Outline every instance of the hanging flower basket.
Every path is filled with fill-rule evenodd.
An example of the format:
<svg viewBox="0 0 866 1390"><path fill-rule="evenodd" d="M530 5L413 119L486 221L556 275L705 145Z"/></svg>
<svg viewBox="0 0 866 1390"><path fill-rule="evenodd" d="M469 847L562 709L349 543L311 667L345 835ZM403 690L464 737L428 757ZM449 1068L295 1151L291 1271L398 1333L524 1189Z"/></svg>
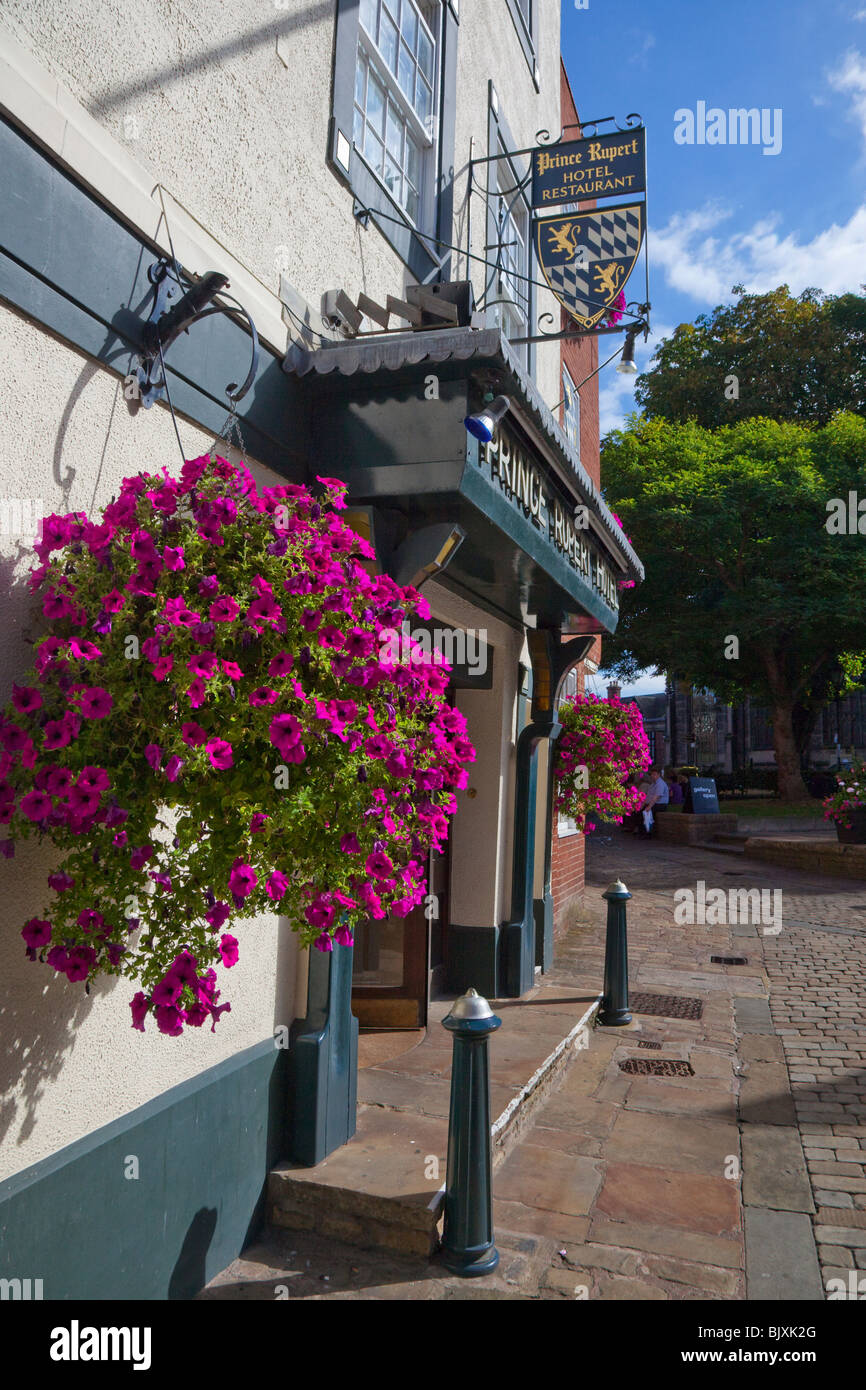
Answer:
<svg viewBox="0 0 866 1390"><path fill-rule="evenodd" d="M633 703L623 704L618 698L604 700L590 694L572 696L560 705L558 719L564 729L557 742L554 764L556 810L562 816L571 818L585 835L589 833L588 818L593 812L606 821L622 822L624 816L639 808L642 798L633 784L652 762L639 708Z"/></svg>
<svg viewBox="0 0 866 1390"><path fill-rule="evenodd" d="M401 665L394 634L405 618L430 616L422 596L362 567L374 552L340 520L345 485L322 477L320 498L296 484L259 490L247 468L204 456L185 463L178 478L144 473L124 481L119 495L95 521L81 513L45 518L31 589L38 594L45 633L36 643L34 668L0 718L0 820L10 827L1 851L12 858L16 838L35 835L60 851L60 862L47 879L53 896L23 927L27 954L86 986L100 974L123 975L140 985L131 1005L135 1029L152 1013L159 1031L173 1036L221 1015L215 965L231 968L238 959L239 939L226 929L257 913L276 910L290 919L303 945L351 944L354 923L408 913L424 896L424 857L443 842L474 752L462 716L444 701L449 669L414 646Z"/></svg>

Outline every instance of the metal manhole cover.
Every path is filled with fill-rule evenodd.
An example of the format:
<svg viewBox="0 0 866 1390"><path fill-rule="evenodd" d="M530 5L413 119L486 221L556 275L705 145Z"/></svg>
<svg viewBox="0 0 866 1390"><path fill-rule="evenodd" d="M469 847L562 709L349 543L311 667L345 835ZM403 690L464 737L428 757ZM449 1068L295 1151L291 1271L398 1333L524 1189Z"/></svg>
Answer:
<svg viewBox="0 0 866 1390"><path fill-rule="evenodd" d="M692 997L668 996L645 993L638 993L630 996L630 1007L634 1012L660 1016L698 1020L702 1017L703 1003L701 999Z"/></svg>
<svg viewBox="0 0 866 1390"><path fill-rule="evenodd" d="M695 1074L689 1062L678 1060L649 1059L630 1058L619 1063L620 1070L630 1074L658 1076L674 1076L689 1077Z"/></svg>
<svg viewBox="0 0 866 1390"><path fill-rule="evenodd" d="M741 956L731 956L711 955L710 962L726 965L744 965L748 964L748 958Z"/></svg>
<svg viewBox="0 0 866 1390"><path fill-rule="evenodd" d="M646 1040L641 1040L637 1043L639 1048L644 1049L660 1050L662 1046L661 1042Z"/></svg>

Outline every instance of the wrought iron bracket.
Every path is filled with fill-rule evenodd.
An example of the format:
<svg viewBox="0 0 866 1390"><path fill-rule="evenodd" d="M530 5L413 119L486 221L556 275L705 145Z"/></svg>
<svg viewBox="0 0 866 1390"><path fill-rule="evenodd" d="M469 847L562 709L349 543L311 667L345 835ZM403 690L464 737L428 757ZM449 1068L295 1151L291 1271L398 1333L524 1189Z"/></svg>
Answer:
<svg viewBox="0 0 866 1390"><path fill-rule="evenodd" d="M148 277L154 288L151 311L142 328L142 348L136 373L141 403L147 408L166 396L164 353L177 336L202 319L216 313L241 314L246 321L252 341L251 365L242 385L230 382L225 390L232 408L247 394L257 373L259 359L259 341L255 324L246 309L232 296L227 294L228 278L217 272L209 272L196 281L187 276L173 258L164 257L149 267ZM218 294L231 304L213 303Z"/></svg>

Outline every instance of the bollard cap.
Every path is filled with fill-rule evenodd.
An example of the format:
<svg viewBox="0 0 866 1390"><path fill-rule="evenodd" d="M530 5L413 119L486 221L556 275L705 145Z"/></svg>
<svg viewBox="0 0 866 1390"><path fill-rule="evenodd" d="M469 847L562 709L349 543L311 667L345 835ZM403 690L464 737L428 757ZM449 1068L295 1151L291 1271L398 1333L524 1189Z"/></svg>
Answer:
<svg viewBox="0 0 866 1390"><path fill-rule="evenodd" d="M602 896L605 898L629 898L632 896L624 883L621 879L617 879L608 885Z"/></svg>
<svg viewBox="0 0 866 1390"><path fill-rule="evenodd" d="M470 987L465 994L455 1002L450 1011L450 1017L456 1019L485 1019L493 1017L493 1011L488 1001L477 993L474 988Z"/></svg>

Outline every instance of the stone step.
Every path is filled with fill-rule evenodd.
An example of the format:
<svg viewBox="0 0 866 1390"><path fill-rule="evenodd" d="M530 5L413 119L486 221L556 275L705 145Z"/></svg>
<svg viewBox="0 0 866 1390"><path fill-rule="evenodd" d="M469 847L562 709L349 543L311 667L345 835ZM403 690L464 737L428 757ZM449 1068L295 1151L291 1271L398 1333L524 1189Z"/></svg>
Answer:
<svg viewBox="0 0 866 1390"><path fill-rule="evenodd" d="M442 1222L448 1134L447 1098L450 1087L447 1059L435 1082L420 1074L414 1077L418 1108L411 1110L405 1097L396 1097L397 1109L387 1103L358 1104L356 1136L313 1168L283 1162L270 1172L267 1187L267 1219L271 1225L296 1230L308 1230L352 1244L429 1257L438 1247ZM596 997L575 1016L573 1008L562 1012L563 1034L557 1042L553 1033L535 1054L529 1052L522 1073L515 1078L515 1059L503 1059L510 1081L507 1087L497 1072L496 1052L491 1057L493 1169L503 1162L536 1112L559 1084L577 1053L584 1048L601 1001ZM532 991L536 1004L547 994L555 1011L557 990ZM525 1001L509 1001L508 1023L514 1020L513 1010ZM381 1093L394 1095L393 1075L388 1073L389 1088ZM376 1093L368 1085L366 1095Z"/></svg>
<svg viewBox="0 0 866 1390"><path fill-rule="evenodd" d="M720 836L714 840L700 841L696 843L694 847L722 854L743 857L745 852L744 848L744 844L736 843L723 843Z"/></svg>

